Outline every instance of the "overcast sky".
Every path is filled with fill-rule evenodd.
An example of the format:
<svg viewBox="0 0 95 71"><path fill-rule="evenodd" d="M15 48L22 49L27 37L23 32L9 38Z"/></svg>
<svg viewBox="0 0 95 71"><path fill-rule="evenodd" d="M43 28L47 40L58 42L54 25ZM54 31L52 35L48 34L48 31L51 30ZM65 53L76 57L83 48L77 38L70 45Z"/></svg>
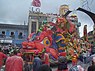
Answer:
<svg viewBox="0 0 95 71"><path fill-rule="evenodd" d="M24 21L28 22L27 21L29 10L30 9L32 0L0 0L0 21L1 23L10 24L23 24ZM77 9L77 8L82 6L83 4L83 1L85 1L87 0L40 0L41 2L41 11L45 13L58 13L59 11L58 12L60 5L66 4L69 5L71 11L72 10ZM93 23L91 19L85 14L81 12L74 12L78 15L79 21L80 23L81 21L82 26L80 28L80 33L82 37L83 31L83 29L82 31L84 24L87 24L88 27L87 28L90 32L93 28ZM92 9L90 10L94 13L95 13L95 9L94 6L95 0L88 0L88 5L86 5L83 7L88 10ZM86 1L85 3L84 3L85 5ZM88 9L89 8L91 9Z"/></svg>

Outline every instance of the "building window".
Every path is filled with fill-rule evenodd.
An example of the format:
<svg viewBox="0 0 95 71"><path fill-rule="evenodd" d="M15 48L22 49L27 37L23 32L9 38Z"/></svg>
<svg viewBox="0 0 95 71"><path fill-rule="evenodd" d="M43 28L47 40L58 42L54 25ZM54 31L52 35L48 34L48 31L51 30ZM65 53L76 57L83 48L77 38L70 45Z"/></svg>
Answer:
<svg viewBox="0 0 95 71"><path fill-rule="evenodd" d="M10 37L15 38L14 32L11 32L11 33Z"/></svg>
<svg viewBox="0 0 95 71"><path fill-rule="evenodd" d="M5 31L2 31L2 35L3 39L5 36L6 38Z"/></svg>
<svg viewBox="0 0 95 71"><path fill-rule="evenodd" d="M31 33L36 32L36 22L32 22L31 29Z"/></svg>
<svg viewBox="0 0 95 71"><path fill-rule="evenodd" d="M23 35L22 37L23 33L21 31L18 36L19 39L23 39Z"/></svg>

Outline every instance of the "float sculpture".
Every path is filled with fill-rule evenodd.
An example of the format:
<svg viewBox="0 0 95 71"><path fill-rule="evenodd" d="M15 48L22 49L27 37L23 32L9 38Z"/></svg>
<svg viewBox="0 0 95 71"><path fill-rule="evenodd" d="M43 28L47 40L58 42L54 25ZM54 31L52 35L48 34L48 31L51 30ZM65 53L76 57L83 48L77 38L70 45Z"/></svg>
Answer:
<svg viewBox="0 0 95 71"><path fill-rule="evenodd" d="M28 38L28 40L23 42L22 44L24 52L24 53L26 52L27 54L27 52L31 53L35 53L35 51L39 51L39 54L43 54L45 50L45 53L49 54L50 58L50 61L51 63L57 61L59 56L66 56L68 60L71 60L74 55L80 56L79 55L82 51L80 46L78 36L77 38L77 33L76 29L75 24L74 24L68 19L64 18L66 17L59 18L61 17L57 18L56 23L51 22L47 23L46 23L40 27L40 28L37 33L31 33Z"/></svg>

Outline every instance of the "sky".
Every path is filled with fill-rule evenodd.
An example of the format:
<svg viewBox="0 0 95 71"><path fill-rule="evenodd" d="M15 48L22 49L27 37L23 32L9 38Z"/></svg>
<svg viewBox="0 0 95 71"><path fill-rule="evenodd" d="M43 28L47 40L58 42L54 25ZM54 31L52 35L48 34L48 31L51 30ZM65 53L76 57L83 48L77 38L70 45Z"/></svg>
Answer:
<svg viewBox="0 0 95 71"><path fill-rule="evenodd" d="M0 0L0 23L9 24L23 24L25 20L26 24L28 20L29 9L31 9L31 4L32 0ZM92 12L95 13L95 9L94 6L95 0L88 0L88 2L84 2L87 0L40 0L41 2L41 6L40 8L42 12L47 13L58 13L59 11L60 4L61 5L65 4L69 5L70 10L72 10L72 11L78 8L78 7L82 7L83 4L84 6L83 8ZM73 13L77 14L78 18L79 18L79 22L81 22L81 26L79 30L80 30L80 36L84 35L83 34L83 29L84 25L87 25L87 28L88 32L92 30L93 28L94 23L93 22L89 16L84 13L77 11L78 12L74 11Z"/></svg>

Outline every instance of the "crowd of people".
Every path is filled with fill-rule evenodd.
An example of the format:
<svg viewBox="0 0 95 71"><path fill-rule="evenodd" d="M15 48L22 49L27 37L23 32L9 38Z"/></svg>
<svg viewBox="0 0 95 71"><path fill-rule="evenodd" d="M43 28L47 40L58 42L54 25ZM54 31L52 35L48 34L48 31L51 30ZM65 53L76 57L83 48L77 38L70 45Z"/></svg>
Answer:
<svg viewBox="0 0 95 71"><path fill-rule="evenodd" d="M25 58L26 57L22 55L21 52L21 48L18 47L13 45L10 45L6 46L0 46L0 68L1 70L0 71L2 70L2 66L5 66L4 71L33 71L31 70L35 71L39 71L37 70L44 71L43 67L47 67L45 68L46 70L45 71L47 70L48 71L48 69L51 71L51 70L48 60L49 58L47 54L45 52L44 54L46 57L45 61L40 59L40 58L37 51L35 53L33 61L33 65L29 65L27 60L29 59ZM43 63L44 61L44 65Z"/></svg>
<svg viewBox="0 0 95 71"><path fill-rule="evenodd" d="M28 62L26 61L24 61L23 56L19 54L20 52L19 53L20 48L13 46L8 46L6 47L0 47L0 68L2 71L2 66L6 65L5 66L4 71L53 71L51 67L50 68L50 63L48 61L49 57L47 55L46 57L46 61L44 61L41 59L40 58L37 52L36 53L34 57L32 65L31 65L29 66ZM70 68L68 68L68 63L66 57L59 57L57 65L57 70L55 71L86 71L81 65L77 65L77 60L74 64L72 61L72 67ZM92 64L88 66L90 67L87 68L87 71L95 71L95 57L93 57L92 60ZM31 66L31 69L30 67Z"/></svg>

